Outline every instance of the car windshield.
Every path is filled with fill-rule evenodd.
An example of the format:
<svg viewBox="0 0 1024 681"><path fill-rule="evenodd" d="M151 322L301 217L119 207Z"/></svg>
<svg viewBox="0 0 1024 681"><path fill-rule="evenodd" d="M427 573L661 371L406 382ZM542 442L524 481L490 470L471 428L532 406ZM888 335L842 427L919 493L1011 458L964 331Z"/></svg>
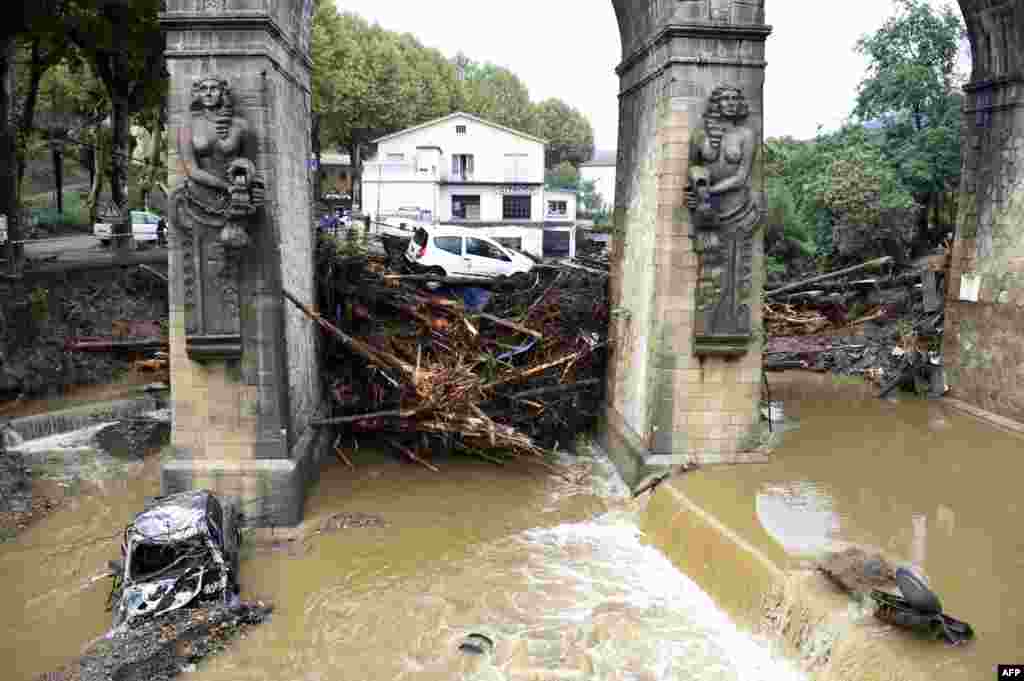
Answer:
<svg viewBox="0 0 1024 681"><path fill-rule="evenodd" d="M130 563L131 581L138 581L155 577L169 569L183 556L190 552L191 545L171 544L160 544L140 543L135 546Z"/></svg>

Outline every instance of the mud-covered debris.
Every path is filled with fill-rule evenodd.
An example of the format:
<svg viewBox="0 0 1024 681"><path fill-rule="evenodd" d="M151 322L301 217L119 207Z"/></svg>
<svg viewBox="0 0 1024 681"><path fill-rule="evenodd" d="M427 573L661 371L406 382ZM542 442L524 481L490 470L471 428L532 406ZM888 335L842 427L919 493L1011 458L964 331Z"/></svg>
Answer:
<svg viewBox="0 0 1024 681"><path fill-rule="evenodd" d="M247 629L266 620L273 608L261 602L236 604L233 608L220 604L177 610L134 627L115 630L88 647L80 659L55 672L49 672L36 677L36 681L151 681L169 681L208 656L224 650L233 638L244 637Z"/></svg>
<svg viewBox="0 0 1024 681"><path fill-rule="evenodd" d="M385 527L389 524L382 517L378 515L359 512L339 512L325 519L321 525L319 531L321 533L328 533L337 531L343 529L369 527Z"/></svg>
<svg viewBox="0 0 1024 681"><path fill-rule="evenodd" d="M895 571L889 562L879 554L869 554L860 547L852 547L840 552L829 553L817 564L817 568L841 589L859 599L869 596L873 589L888 590L896 590Z"/></svg>

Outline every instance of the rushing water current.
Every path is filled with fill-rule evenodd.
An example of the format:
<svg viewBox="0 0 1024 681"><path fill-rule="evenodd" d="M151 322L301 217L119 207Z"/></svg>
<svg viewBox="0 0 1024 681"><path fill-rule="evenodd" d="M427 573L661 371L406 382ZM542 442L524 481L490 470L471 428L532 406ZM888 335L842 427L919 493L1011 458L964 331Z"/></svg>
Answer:
<svg viewBox="0 0 1024 681"><path fill-rule="evenodd" d="M597 454L568 462L572 482L526 467L498 467L459 458L440 460L441 474L362 449L355 470L333 465L325 470L307 505L304 540L251 543L242 564L243 597L265 599L277 605L272 619L186 677L200 681L379 681L390 679L590 679L795 680L805 678L764 643L740 631L699 588L645 541L636 522L644 501L631 501L606 460ZM29 529L14 543L0 546L0 574L9 594L0 613L0 659L11 660L15 681L58 667L104 630L109 618L103 607L110 580L99 578L106 560L117 556L117 531L156 489L156 462L148 462L129 482L105 483L103 490L86 484L66 508ZM469 633L483 633L495 643L492 652L474 656L458 649ZM375 517L370 526L337 528L341 517Z"/></svg>
<svg viewBox="0 0 1024 681"><path fill-rule="evenodd" d="M764 592L755 559L798 574L821 552L851 544L880 548L895 562L920 570L941 597L945 612L972 623L978 638L960 649L921 639L853 612L839 619L853 666L831 668L821 681L871 679L971 681L989 678L996 663L1018 662L1024 631L1024 564L1021 440L938 402L914 399L878 400L870 387L836 383L828 378L795 374L773 379L773 396L783 401L790 428L768 464L701 469L660 486L653 498L630 499L607 460L598 452L565 461L566 478L524 465L497 466L463 458L439 458L440 474L368 449L350 451L356 468L330 464L310 493L301 530L247 542L241 567L244 598L270 601L277 607L271 619L183 678L201 681L367 681L439 679L786 680L807 678L767 643L733 622L718 605L748 623ZM122 527L159 488L159 462L153 457L115 467L79 467L104 474L92 481L36 480L37 490L66 488L68 504L7 543L1 543L0 678L20 681L59 667L108 628L106 561L117 556ZM839 640L804 617L785 625L812 643ZM494 650L478 656L460 651L459 646L473 632L491 638ZM820 578L818 586L841 615L847 611L846 599ZM684 498L718 523L709 533L686 506L672 501ZM885 647L884 669L869 668Z"/></svg>

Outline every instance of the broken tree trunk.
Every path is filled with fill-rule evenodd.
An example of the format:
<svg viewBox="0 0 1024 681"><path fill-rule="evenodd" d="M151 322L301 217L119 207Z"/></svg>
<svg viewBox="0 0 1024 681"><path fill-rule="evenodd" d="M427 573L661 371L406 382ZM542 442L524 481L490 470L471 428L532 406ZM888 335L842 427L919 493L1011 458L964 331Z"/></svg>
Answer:
<svg viewBox="0 0 1024 681"><path fill-rule="evenodd" d="M825 274L819 275L783 286L773 290L765 292L765 298L773 297L788 291L792 291L810 284L831 279L862 270L883 265L892 262L893 258L890 256L885 256L853 266Z"/></svg>

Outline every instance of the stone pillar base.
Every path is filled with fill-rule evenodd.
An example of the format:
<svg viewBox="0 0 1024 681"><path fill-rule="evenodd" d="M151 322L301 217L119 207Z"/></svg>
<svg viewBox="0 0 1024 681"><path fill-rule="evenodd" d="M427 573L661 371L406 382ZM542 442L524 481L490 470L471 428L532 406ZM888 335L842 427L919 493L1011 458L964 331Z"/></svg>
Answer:
<svg viewBox="0 0 1024 681"><path fill-rule="evenodd" d="M259 459L225 460L192 457L187 450L176 448L170 459L166 460L161 467L161 494L168 494L197 489L208 489L214 491L223 499L231 499L237 502L244 516L243 525L247 527L293 527L301 523L306 491L311 483L316 480L329 445L329 433L323 429L309 429L293 448L288 459Z"/></svg>
<svg viewBox="0 0 1024 681"><path fill-rule="evenodd" d="M667 457L655 455L624 422L621 415L612 407L606 407L605 412L598 425L598 442L614 464L624 482L631 491L637 490L654 477L659 477L676 469L689 462L685 455L678 457L679 461L674 463L667 461Z"/></svg>
<svg viewBox="0 0 1024 681"><path fill-rule="evenodd" d="M626 485L632 490L637 490L653 478L675 472L685 466L704 466L746 463L765 463L770 460L764 442L768 425L762 422L750 427L748 436L741 441L728 438L695 446L686 446L670 452L656 451L650 447L625 423L621 414L609 405L598 426L598 442L615 465Z"/></svg>

